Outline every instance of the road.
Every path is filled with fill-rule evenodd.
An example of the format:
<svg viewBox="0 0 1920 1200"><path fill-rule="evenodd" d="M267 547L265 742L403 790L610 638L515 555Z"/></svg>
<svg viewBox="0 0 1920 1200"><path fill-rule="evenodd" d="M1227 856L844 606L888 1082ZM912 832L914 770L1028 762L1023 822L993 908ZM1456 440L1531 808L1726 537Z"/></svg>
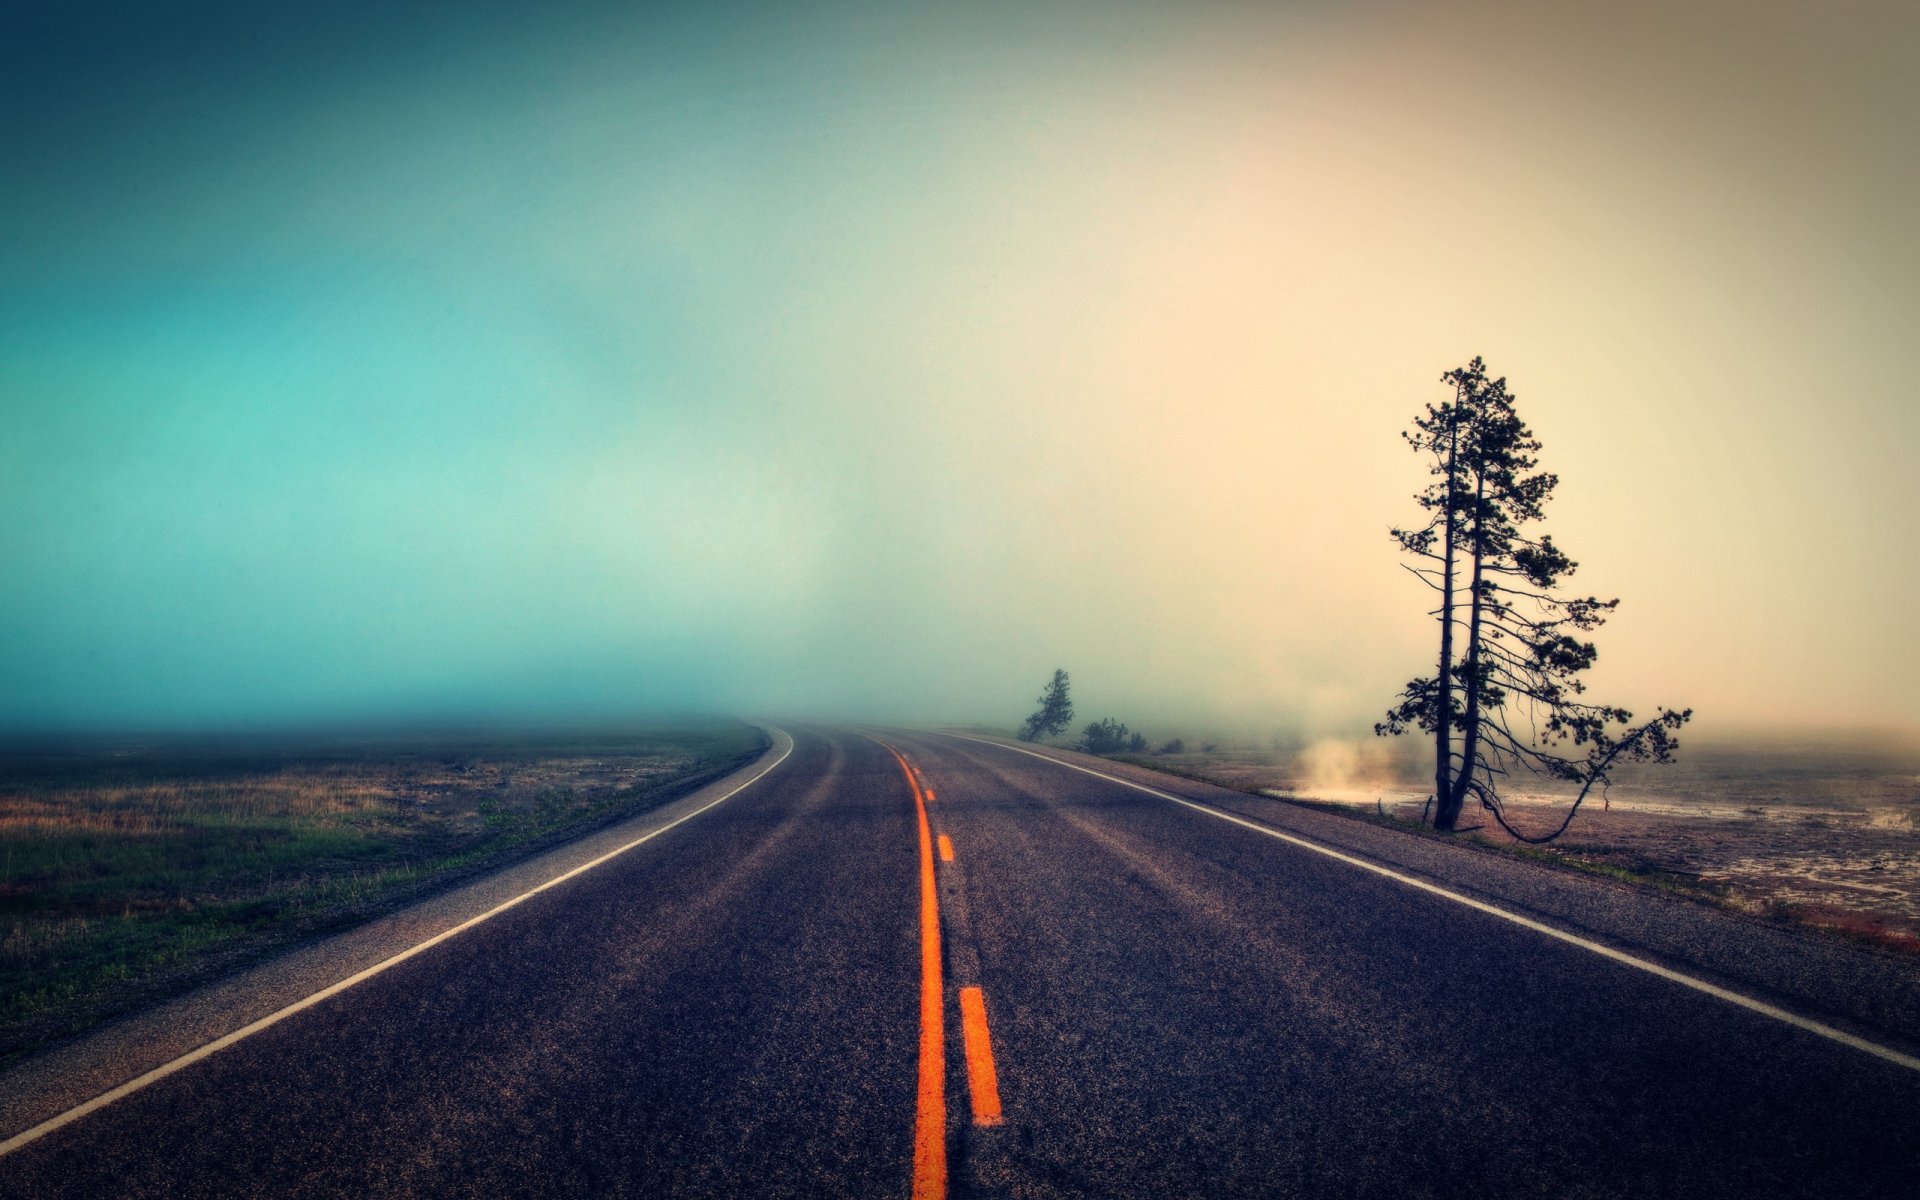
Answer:
<svg viewBox="0 0 1920 1200"><path fill-rule="evenodd" d="M802 728L788 757L752 786L643 844L1 1157L0 1194L11 1196L1244 1196L1913 1196L1920 1170L1920 1071L1913 1068L1913 967L1842 947L1793 950L1815 965L1771 976L1770 932L1618 890L1596 891L1579 934L1667 964L1696 951L1724 990L1847 1028L1888 1058L1418 887L1401 879L1015 749L937 734ZM1195 784L1175 789L1314 842L1350 835L1356 862L1437 852L1446 861L1484 857ZM1515 883L1473 878L1474 893L1588 887L1521 865ZM1551 898L1528 902L1529 919L1560 928Z"/></svg>

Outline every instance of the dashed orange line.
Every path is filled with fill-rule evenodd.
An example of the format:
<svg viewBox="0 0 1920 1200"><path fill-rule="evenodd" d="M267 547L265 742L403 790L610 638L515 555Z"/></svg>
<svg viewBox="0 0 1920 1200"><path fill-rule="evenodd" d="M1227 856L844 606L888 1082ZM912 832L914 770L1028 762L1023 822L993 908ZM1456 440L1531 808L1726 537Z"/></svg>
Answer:
<svg viewBox="0 0 1920 1200"><path fill-rule="evenodd" d="M938 845L940 861L945 862L952 862L954 857L953 847L948 835L943 834L938 837Z"/></svg>
<svg viewBox="0 0 1920 1200"><path fill-rule="evenodd" d="M898 751L888 747L899 763L915 798L921 871L921 1021L912 1196L917 1200L944 1200L947 1190L944 1030L944 1011L938 907L931 831L923 794L912 768Z"/></svg>
<svg viewBox="0 0 1920 1200"><path fill-rule="evenodd" d="M974 1125L979 1126L996 1126L1002 1122L1002 1108L997 1086L997 1076L989 1036L982 989L978 987L961 988L960 997L966 1058Z"/></svg>

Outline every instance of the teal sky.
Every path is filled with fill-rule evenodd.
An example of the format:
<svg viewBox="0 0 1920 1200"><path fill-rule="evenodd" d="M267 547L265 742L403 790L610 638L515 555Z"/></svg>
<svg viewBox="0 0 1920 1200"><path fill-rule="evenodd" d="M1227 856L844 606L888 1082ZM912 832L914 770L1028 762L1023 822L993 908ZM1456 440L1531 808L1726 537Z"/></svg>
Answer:
<svg viewBox="0 0 1920 1200"><path fill-rule="evenodd" d="M1478 352L1510 379L1564 483L1550 523L1594 590L1623 597L1594 686L1626 705L1693 704L1715 720L1920 725L1912 690L1920 375L1908 345L1920 295L1912 114L1920 111L1920 21L1893 5L1465 6L1075 4L703 6L93 5L0 18L0 406L0 724L219 724L432 713L569 716L679 707L1014 721L1056 664L1073 670L1086 716L1354 733L1428 657L1421 599L1386 538L1422 478L1396 436L1445 370Z"/></svg>

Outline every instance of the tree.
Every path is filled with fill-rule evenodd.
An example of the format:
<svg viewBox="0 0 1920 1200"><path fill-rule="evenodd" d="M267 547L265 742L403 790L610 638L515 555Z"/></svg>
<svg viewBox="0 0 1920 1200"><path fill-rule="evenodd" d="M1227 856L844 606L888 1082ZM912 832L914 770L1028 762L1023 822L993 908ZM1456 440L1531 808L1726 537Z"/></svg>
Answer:
<svg viewBox="0 0 1920 1200"><path fill-rule="evenodd" d="M1128 748L1130 742L1128 726L1111 718L1106 718L1087 725L1083 730L1080 747L1088 753L1097 754L1117 753Z"/></svg>
<svg viewBox="0 0 1920 1200"><path fill-rule="evenodd" d="M1411 680L1375 733L1395 736L1416 727L1434 738L1434 827L1452 831L1469 796L1476 799L1511 835L1528 842L1547 842L1563 833L1592 789L1609 785L1612 767L1630 761L1671 762L1676 734L1692 711L1660 708L1656 718L1634 727L1629 710L1584 702L1581 675L1597 658L1595 645L1578 637L1601 626L1619 601L1565 595L1557 589L1578 567L1547 535L1531 535L1559 479L1535 468L1541 445L1518 415L1505 378L1489 379L1479 357L1441 377L1453 390L1452 401L1427 407L1403 436L1416 452L1429 456L1435 481L1415 497L1427 520L1418 528L1392 530L1393 539L1416 561L1408 569L1439 595L1437 675ZM1500 787L1516 772L1543 775L1580 786L1561 826L1541 838L1514 831L1501 810Z"/></svg>
<svg viewBox="0 0 1920 1200"><path fill-rule="evenodd" d="M1069 675L1062 669L1056 669L1051 680L1037 701L1039 708L1024 721L1019 737L1024 741L1036 741L1042 737L1055 735L1064 731L1070 726L1074 713L1069 694Z"/></svg>

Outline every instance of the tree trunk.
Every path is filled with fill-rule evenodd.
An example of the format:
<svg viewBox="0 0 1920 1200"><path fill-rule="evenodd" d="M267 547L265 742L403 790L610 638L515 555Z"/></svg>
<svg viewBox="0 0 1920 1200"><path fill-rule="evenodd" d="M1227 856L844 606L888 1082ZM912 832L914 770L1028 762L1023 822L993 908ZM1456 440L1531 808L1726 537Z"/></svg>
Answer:
<svg viewBox="0 0 1920 1200"><path fill-rule="evenodd" d="M1452 829L1459 820L1459 812L1465 808L1480 754L1480 619L1484 610L1484 581L1486 577L1486 541L1480 527L1480 505L1486 504L1486 480L1476 477L1473 486L1473 509L1475 524L1469 535L1473 543L1473 575L1467 587L1467 656L1461 670L1467 674L1460 687L1467 693L1467 717L1459 739L1459 770L1453 773L1453 792L1436 806L1434 829Z"/></svg>
<svg viewBox="0 0 1920 1200"><path fill-rule="evenodd" d="M1443 574L1440 619L1442 626L1435 699L1435 827L1450 830L1457 816L1457 805L1450 813L1447 808L1452 793L1451 768L1453 630L1455 599L1455 542L1457 517L1454 501L1454 491L1458 465L1458 415L1459 393L1457 389L1455 408L1450 420L1447 471L1445 479L1446 497L1443 525Z"/></svg>
<svg viewBox="0 0 1920 1200"><path fill-rule="evenodd" d="M1470 581L1470 615L1464 664L1465 713L1460 766L1455 775L1450 793L1437 807L1435 828L1450 830L1455 828L1470 789L1476 769L1481 715L1480 657L1482 636L1484 563L1485 549L1482 531L1478 523L1484 498L1485 478L1476 478L1475 526L1472 530L1472 565Z"/></svg>

